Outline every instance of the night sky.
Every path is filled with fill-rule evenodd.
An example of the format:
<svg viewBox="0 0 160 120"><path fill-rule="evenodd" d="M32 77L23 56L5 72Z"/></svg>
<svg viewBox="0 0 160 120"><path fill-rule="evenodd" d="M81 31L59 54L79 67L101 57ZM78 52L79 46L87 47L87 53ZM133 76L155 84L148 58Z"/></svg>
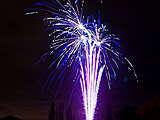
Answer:
<svg viewBox="0 0 160 120"><path fill-rule="evenodd" d="M44 100L45 101L48 97L41 88L42 86L41 81L47 78L47 64L43 63L38 65L37 62L40 57L47 49L48 42L47 41L48 38L42 22L35 16L24 16L24 9L28 7L37 0L15 0L13 1L5 1L1 2L0 11L0 50L0 68L1 72L0 77L0 102L6 104L15 101L15 103L22 101ZM140 82L140 89L144 92L142 98L144 98L144 101L150 99L155 96L159 95L160 90L159 83L159 62L160 60L158 54L158 32L156 32L158 29L158 17L153 17L154 15L157 16L154 9L144 3L144 1L134 0L104 0L104 4L102 8L102 16L104 22L109 25L111 31L120 37L123 47L126 52L127 56L131 56L133 62L139 78ZM88 0L88 12L94 14L94 12L98 7L98 0Z"/></svg>

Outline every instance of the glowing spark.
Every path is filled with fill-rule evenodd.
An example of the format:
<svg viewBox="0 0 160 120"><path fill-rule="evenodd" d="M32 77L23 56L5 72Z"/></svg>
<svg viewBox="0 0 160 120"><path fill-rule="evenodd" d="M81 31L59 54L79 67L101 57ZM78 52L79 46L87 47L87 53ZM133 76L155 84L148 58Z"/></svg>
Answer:
<svg viewBox="0 0 160 120"><path fill-rule="evenodd" d="M85 40L86 37L83 35L81 35L81 40Z"/></svg>
<svg viewBox="0 0 160 120"><path fill-rule="evenodd" d="M78 25L79 29L85 30L84 26L81 24Z"/></svg>

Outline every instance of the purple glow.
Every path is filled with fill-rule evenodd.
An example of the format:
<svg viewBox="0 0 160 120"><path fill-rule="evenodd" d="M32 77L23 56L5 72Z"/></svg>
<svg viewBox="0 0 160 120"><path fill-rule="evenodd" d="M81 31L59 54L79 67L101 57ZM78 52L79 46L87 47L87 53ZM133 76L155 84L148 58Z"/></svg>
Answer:
<svg viewBox="0 0 160 120"><path fill-rule="evenodd" d="M89 46L89 49L87 46L85 49L86 55L85 53L86 60L85 66L80 60L81 72L81 77L80 82L81 88L83 99L85 112L86 118L86 120L93 120L94 118L95 110L97 102L97 98L99 87L101 81L101 77L104 69L104 65L101 67L99 67L99 62L100 50L98 47L98 52L94 46Z"/></svg>

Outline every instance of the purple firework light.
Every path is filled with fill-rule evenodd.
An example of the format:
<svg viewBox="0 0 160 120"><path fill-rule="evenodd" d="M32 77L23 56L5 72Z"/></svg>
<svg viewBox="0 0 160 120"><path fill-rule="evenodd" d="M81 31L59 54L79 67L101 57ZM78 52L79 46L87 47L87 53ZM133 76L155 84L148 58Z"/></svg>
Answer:
<svg viewBox="0 0 160 120"><path fill-rule="evenodd" d="M80 81L81 89L83 97L84 107L85 108L86 120L93 120L94 115L97 101L97 97L100 83L102 74L105 66L104 65L98 69L100 53L100 49L98 47L98 51L96 50L94 50L94 46L90 46L89 51L87 47L86 50L86 62L84 65L80 60L81 72L81 77Z"/></svg>
<svg viewBox="0 0 160 120"><path fill-rule="evenodd" d="M84 107L86 120L93 120L95 112L100 84L102 78L102 74L105 73L107 80L107 85L111 90L111 80L116 79L119 70L120 65L124 65L129 71L132 71L136 79L137 76L133 67L133 66L129 60L121 53L120 48L120 39L113 34L111 34L104 24L101 24L94 19L90 19L87 17L83 16L83 12L84 0L72 2L69 0L50 0L48 1L43 1L35 3L32 8L29 9L26 15L34 14L38 14L42 16L44 23L47 24L47 28L51 42L50 45L50 50L51 51L47 52L50 56L54 56L52 62L49 67L55 66L58 68L62 66L65 67L70 67L74 62L78 61L79 66L77 69L81 76L79 79L79 83L80 83L83 100ZM53 76L54 70L50 76Z"/></svg>

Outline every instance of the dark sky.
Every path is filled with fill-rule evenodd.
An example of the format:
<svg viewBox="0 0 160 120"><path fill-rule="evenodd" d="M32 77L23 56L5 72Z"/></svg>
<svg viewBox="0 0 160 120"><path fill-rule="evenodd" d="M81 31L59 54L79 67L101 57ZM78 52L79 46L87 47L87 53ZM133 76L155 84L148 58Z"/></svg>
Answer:
<svg viewBox="0 0 160 120"><path fill-rule="evenodd" d="M6 1L1 2L0 11L0 25L0 56L0 68L1 72L0 79L0 99L3 100L34 98L44 97L41 91L41 86L40 81L46 78L47 69L45 64L37 65L36 62L42 54L46 51L47 45L47 34L44 29L44 27L37 17L29 16L28 17L24 16L24 9L28 7L37 0L15 0L13 1ZM128 56L132 56L140 80L143 80L142 87L146 94L150 94L155 95L159 93L159 78L158 76L159 72L158 65L159 67L158 46L157 42L159 37L156 37L157 18L153 17L154 10L149 8L144 1L136 0L104 0L104 4L102 8L102 13L103 19L105 23L109 24L111 31L116 34L120 37L125 50ZM97 7L98 2L89 0L88 5L89 12L92 13Z"/></svg>

